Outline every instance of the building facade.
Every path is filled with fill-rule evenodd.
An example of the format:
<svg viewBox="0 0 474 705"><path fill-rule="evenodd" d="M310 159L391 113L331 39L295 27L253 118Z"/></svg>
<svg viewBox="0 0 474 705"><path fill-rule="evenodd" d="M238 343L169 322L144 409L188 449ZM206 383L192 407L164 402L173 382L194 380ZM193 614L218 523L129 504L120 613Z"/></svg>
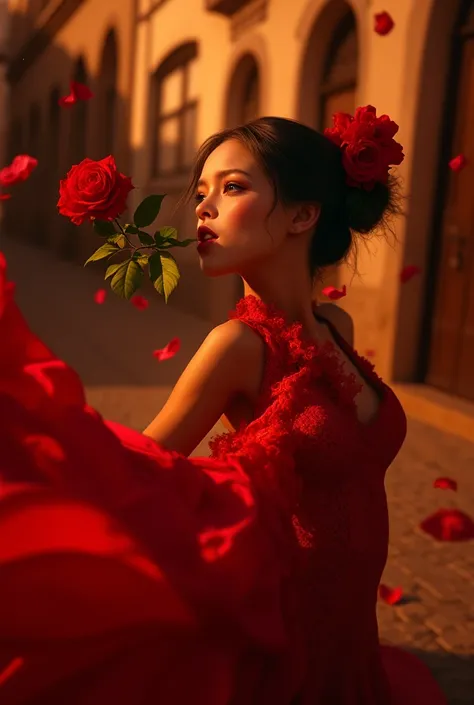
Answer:
<svg viewBox="0 0 474 705"><path fill-rule="evenodd" d="M76 7L53 42L66 47L70 62L60 61L50 46L22 66L19 53L11 68L13 132L12 151L38 140L37 111L48 134L61 136L44 167L52 173L59 159L63 167L81 154L100 155L106 134L115 136L114 152L128 166L137 186L136 200L151 192L166 193L162 217L163 224L174 224L188 237L194 233L195 219L189 205L174 210L188 181L195 148L213 132L260 115L277 115L296 119L322 130L336 110L352 112L357 105L372 104L398 122L406 158L399 170L406 191L405 213L394 225L394 238L376 238L358 248L357 272L350 263L328 273L327 283L347 284L348 296L339 302L355 320L356 346L361 352L374 349L377 368L385 378L403 382L424 382L449 394L474 401L474 132L468 127L474 123L474 0L385 0L382 7L377 0L229 0L136 0L132 8L131 0L76 0ZM58 118L49 113L47 96L59 84L64 91L73 66L98 82L104 74L100 66L110 27L120 48L115 87L128 107L128 141L111 128L101 137L92 117L85 144L67 140L79 127L52 128ZM196 252L189 247L177 253L183 277L171 303L216 322L222 321L242 291L235 278L204 279L199 271ZM387 10L396 22L393 31L383 38L373 31L373 15ZM400 270L411 263L420 266L422 273L405 285L400 284ZM448 168L450 158L462 152L468 158L466 169L456 173ZM57 250L62 238L49 234L48 245ZM15 224L27 233L27 226L17 214ZM51 232L48 227L35 231L39 239ZM49 0L42 11L62 3ZM47 198L33 200L38 209ZM100 112L91 101L88 110ZM28 130L28 143L20 141Z"/></svg>
<svg viewBox="0 0 474 705"><path fill-rule="evenodd" d="M38 167L26 183L15 189L15 198L8 202L4 220L4 229L11 234L16 234L65 258L82 261L93 245L93 237L88 226L75 227L57 213L58 183L72 165L85 157L100 158L113 152L123 171L130 170L129 126L131 79L134 33L134 0L9 0L10 25L9 62L8 76L10 88L10 127L7 151L8 158L25 151L39 160ZM94 93L94 99L67 109L58 106L59 97L69 94L70 83L73 79L88 84Z"/></svg>
<svg viewBox="0 0 474 705"><path fill-rule="evenodd" d="M0 0L0 169L6 161L6 147L8 139L8 133L9 127L8 122L9 104L7 72L8 68L9 17L7 0ZM0 203L0 219L2 210L2 203Z"/></svg>

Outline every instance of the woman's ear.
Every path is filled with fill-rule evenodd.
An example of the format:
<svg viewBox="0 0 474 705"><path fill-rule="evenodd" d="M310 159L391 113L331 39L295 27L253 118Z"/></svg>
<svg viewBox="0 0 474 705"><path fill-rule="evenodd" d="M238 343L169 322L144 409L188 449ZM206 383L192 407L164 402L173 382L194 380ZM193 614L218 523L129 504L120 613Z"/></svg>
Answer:
<svg viewBox="0 0 474 705"><path fill-rule="evenodd" d="M316 225L320 216L321 208L319 204L309 203L302 204L299 204L292 209L290 220L290 226L289 231L293 234L299 234L313 229Z"/></svg>

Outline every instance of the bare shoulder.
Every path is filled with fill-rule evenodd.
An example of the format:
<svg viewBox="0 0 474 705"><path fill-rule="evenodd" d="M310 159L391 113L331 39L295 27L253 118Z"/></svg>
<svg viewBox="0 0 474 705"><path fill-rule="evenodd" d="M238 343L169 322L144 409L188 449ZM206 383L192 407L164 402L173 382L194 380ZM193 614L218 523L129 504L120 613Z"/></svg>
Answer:
<svg viewBox="0 0 474 705"><path fill-rule="evenodd" d="M354 342L354 326L352 316L343 309L335 304L329 303L324 303L318 306L318 310L322 317L326 318L337 330L347 343L353 346Z"/></svg>
<svg viewBox="0 0 474 705"><path fill-rule="evenodd" d="M208 337L213 339L217 345L221 345L243 353L258 355L262 354L264 345L261 336L257 333L248 325L237 319L230 319L212 329Z"/></svg>
<svg viewBox="0 0 474 705"><path fill-rule="evenodd" d="M235 364L233 371L240 390L251 398L254 396L255 388L259 389L264 363L264 342L260 335L249 326L238 319L231 319L215 327L208 336L210 345L217 348L221 353L227 355L231 364Z"/></svg>
<svg viewBox="0 0 474 705"><path fill-rule="evenodd" d="M264 355L263 342L257 334L245 324L236 320L230 320L212 329L184 370L161 411L143 432L153 438L165 447L188 455L209 432L237 394L252 398L262 376Z"/></svg>

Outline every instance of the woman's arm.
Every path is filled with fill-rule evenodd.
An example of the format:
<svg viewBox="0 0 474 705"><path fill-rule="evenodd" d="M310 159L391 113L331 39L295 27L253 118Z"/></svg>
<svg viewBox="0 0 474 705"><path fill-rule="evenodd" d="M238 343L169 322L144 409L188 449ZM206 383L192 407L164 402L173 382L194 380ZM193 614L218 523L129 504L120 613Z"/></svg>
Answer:
<svg viewBox="0 0 474 705"><path fill-rule="evenodd" d="M251 399L255 394L255 389L259 388L263 372L264 358L264 344L262 339L244 323L236 320L230 320L218 326L211 331L180 377L164 407L143 433L157 441L165 448L179 452L187 456L191 453L211 429L223 413L234 396L242 394Z"/></svg>

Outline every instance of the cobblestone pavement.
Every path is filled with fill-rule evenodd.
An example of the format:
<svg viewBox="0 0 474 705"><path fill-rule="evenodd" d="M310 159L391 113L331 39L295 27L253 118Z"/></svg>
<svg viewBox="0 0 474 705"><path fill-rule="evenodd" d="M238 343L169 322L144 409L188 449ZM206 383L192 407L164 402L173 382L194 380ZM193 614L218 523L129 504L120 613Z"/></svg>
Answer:
<svg viewBox="0 0 474 705"><path fill-rule="evenodd" d="M402 586L406 598L405 603L395 607L379 604L378 611L381 639L413 650L430 666L449 698L449 705L474 705L474 543L438 543L423 534L417 527L423 518L440 507L456 507L474 515L474 445L410 419L407 442L386 476L391 522L390 554L383 580L388 586ZM93 292L103 284L98 272L59 262L48 255L2 238L0 244L7 256L11 278L17 282L17 299L30 324L56 352L78 370L86 386L89 402L107 417L141 430L159 410L177 377L210 328L205 322L179 312L156 297L146 311L140 312L110 294L103 307L93 303ZM173 360L158 365L151 355L151 350L164 346L175 334L182 338L182 350ZM441 475L458 480L458 493L432 489L433 480ZM206 454L207 438L194 453ZM223 429L219 424L210 435Z"/></svg>

